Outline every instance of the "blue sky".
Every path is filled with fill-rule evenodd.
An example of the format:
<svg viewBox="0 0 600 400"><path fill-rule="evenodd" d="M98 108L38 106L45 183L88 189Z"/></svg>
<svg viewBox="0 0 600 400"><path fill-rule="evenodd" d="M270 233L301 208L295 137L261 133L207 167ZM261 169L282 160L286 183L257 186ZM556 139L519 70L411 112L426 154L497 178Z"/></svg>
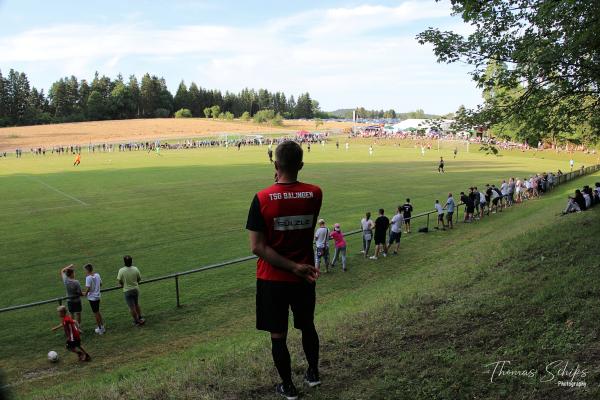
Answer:
<svg viewBox="0 0 600 400"><path fill-rule="evenodd" d="M443 113L456 110L459 105L476 106L482 99L470 78L468 66L437 64L430 47L419 45L413 37L429 25L468 33L468 29L457 17L450 17L449 4L432 0L364 1L219 1L172 0L168 2L147 0L88 2L55 0L46 2L23 0L0 0L0 70L5 72L11 68L26 72L35 87L47 89L54 80L69 75L90 79L96 70L109 76L150 73L164 77L173 92L181 80L194 81L201 86L236 92L246 87L282 90L288 95L308 91L319 101L323 110L360 107L406 111L422 108L428 112Z"/></svg>

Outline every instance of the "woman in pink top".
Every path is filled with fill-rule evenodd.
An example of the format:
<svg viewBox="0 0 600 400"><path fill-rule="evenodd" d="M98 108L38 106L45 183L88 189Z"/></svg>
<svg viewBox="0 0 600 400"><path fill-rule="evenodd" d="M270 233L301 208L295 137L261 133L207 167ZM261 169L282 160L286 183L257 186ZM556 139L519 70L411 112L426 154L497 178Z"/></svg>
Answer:
<svg viewBox="0 0 600 400"><path fill-rule="evenodd" d="M334 229L330 235L331 239L333 239L335 244L335 251L331 266L333 268L338 258L341 257L342 267L343 271L346 272L346 242L343 234L341 231L339 223L334 224Z"/></svg>

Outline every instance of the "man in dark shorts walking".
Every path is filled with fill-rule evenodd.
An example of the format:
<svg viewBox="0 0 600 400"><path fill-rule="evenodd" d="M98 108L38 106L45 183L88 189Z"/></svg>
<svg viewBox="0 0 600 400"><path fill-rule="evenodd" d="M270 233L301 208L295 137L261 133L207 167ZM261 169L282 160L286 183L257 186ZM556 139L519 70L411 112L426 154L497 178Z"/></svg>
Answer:
<svg viewBox="0 0 600 400"><path fill-rule="evenodd" d="M375 260L376 260L381 253L385 258L387 255L386 240L386 236L390 223L389 219L384 215L384 209L379 209L379 217L375 221L375 233L374 238L376 247L374 255L369 258Z"/></svg>
<svg viewBox="0 0 600 400"><path fill-rule="evenodd" d="M440 157L440 160L438 168L438 173L442 173L446 172L444 170L444 162L443 157Z"/></svg>
<svg viewBox="0 0 600 400"><path fill-rule="evenodd" d="M302 148L295 142L285 141L276 148L275 155L276 183L256 194L250 208L246 227L249 231L251 251L258 256L257 267L256 319L256 329L270 332L272 344L272 355L275 366L282 380L276 387L276 393L289 400L297 399L298 393L292 380L291 361L286 342L288 327L288 315L290 307L294 316L294 327L302 331L302 345L309 366L303 380L310 388L321 384L318 368L319 352L319 339L314 325L315 295L316 281L320 272L314 267L313 234L322 203L322 193L319 187L297 181L297 176L303 165L302 159L303 153Z"/></svg>

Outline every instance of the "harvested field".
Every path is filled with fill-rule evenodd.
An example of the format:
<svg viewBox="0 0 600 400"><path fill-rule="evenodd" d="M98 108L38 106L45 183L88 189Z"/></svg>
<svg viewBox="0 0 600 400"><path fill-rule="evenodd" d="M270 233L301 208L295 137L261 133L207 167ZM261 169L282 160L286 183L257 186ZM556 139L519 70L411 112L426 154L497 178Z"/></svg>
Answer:
<svg viewBox="0 0 600 400"><path fill-rule="evenodd" d="M147 119L125 120L97 121L20 127L0 128L0 150L12 151L19 146L25 150L34 147L60 145L85 144L90 142L110 142L184 138L203 136L212 136L227 133L243 134L264 133L270 134L283 133L292 133L302 129L309 130L315 130L315 122L308 120L285 120L283 126L277 127L240 121L224 121L198 118L182 119L166 118L168 119ZM353 125L347 122L325 122L318 130L342 130Z"/></svg>

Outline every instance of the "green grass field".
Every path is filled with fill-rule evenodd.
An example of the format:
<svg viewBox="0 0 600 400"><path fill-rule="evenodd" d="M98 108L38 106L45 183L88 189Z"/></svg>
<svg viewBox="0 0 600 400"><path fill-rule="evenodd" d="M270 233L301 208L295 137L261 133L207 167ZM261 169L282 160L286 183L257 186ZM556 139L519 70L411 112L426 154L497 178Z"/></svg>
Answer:
<svg viewBox="0 0 600 400"><path fill-rule="evenodd" d="M340 377L358 372L369 386L346 385L350 398L373 398L408 383L402 379L423 379L431 384L406 398L461 397L484 387L478 357L501 355L507 349L519 358L550 348L563 357L577 353L588 340L588 326L576 326L578 337L551 330L541 337L518 336L518 340L492 346L479 322L496 332L503 332L495 306L512 313L509 327L517 326L531 316L533 330L544 325L532 315L518 313L503 296L520 296L531 291L538 276L521 263L514 267L523 275L514 282L492 266L516 262L521 251L541 240L545 246L569 232L580 234L575 227L536 239L540 231L558 224L556 214L564 205L565 193L595 176L563 186L553 194L472 226L461 226L453 232L415 233L404 239L400 257L368 263L359 258L359 237L349 240L349 274L329 273L319 281L317 321L322 332L324 373L333 384L317 393L315 398L334 398L344 384ZM106 286L113 286L123 254L130 253L145 279L250 254L244 224L253 193L272 182L273 172L264 148L165 151L159 156L142 152L83 155L81 167L73 168L71 156L0 160L0 282L0 307L60 296L64 291L57 271L66 264L94 263ZM148 322L142 330L132 327L120 292L107 293L103 298L103 311L107 324L107 335L93 336L93 316L84 302L84 344L95 360L81 367L63 349L63 337L48 330L57 322L54 304L0 315L0 364L18 397L57 398L79 397L84 388L94 398L264 398L275 379L266 336L254 330L254 262L181 278L183 308L176 309L173 280L142 286L141 303ZM383 207L390 211L410 196L417 212L432 210L434 199L443 200L450 190L456 194L470 186L501 182L503 178L559 169L568 170L568 156L548 153L503 152L500 157L481 155L473 145L469 154L461 147L456 161L451 156L453 146L421 156L416 148L381 142L369 158L366 144L352 142L349 152L316 146L307 154L301 179L322 186L325 195L322 215L328 223L341 222L343 230L355 229L364 211ZM453 331L451 342L466 342L466 334L481 338L480 348L471 351L448 347L446 333ZM412 371L401 379L396 374L411 356L416 367L429 367L429 372ZM523 389L513 380L493 393L490 398L502 398L502 393ZM50 349L60 350L62 361L53 366L44 359ZM458 390L446 380L462 371L478 378L463 376ZM444 365L458 370L433 384ZM466 314L470 317L468 328L457 326L456 315ZM535 389L541 397L549 388L524 382L525 390ZM436 173L440 153L447 161L446 174ZM449 332L411 332L421 327L427 331L447 324ZM597 210L577 218L597 224ZM577 155L576 166L592 164L595 160ZM295 348L295 372L299 373L301 360ZM429 356L430 364L419 358L421 351ZM493 314L477 315L479 306ZM387 368L381 360L389 360L394 367ZM598 315L589 307L586 317ZM376 344L391 338L381 349Z"/></svg>

